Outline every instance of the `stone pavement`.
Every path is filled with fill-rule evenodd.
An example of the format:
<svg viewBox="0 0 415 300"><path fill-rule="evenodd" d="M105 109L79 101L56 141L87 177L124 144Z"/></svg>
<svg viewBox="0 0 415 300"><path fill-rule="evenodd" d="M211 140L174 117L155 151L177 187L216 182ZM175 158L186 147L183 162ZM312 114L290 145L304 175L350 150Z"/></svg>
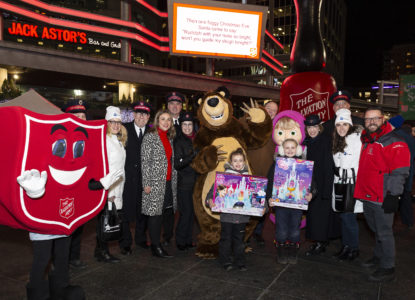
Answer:
<svg viewBox="0 0 415 300"><path fill-rule="evenodd" d="M406 230L397 217L395 221L397 260L397 279L393 282L383 284L367 282L368 271L360 267L360 263L370 257L374 239L368 230L362 215L359 217L360 233L360 257L354 262L350 263L337 261L331 257L340 247L340 241L333 241L324 255L308 258L303 255L310 243L303 243L297 265L277 265L275 258L275 250L273 246L273 224L267 220L264 232L266 243L265 247L258 247L255 241L251 241L253 252L247 255L247 272L236 270L226 272L221 268L216 260L202 260L194 255L194 249L183 253L171 245L165 249L175 257L171 259L162 259L151 256L150 250L134 248L132 256L124 257L119 253L118 245L114 242L111 247L111 253L121 258L121 262L117 264L98 263L92 258L95 245L95 220L88 223L83 233L82 248L82 259L88 263L88 268L71 272L71 283L83 286L88 299L247 299L404 299L415 299L415 230ZM0 299L25 299L25 288L31 264L31 245L26 232L0 226Z"/></svg>

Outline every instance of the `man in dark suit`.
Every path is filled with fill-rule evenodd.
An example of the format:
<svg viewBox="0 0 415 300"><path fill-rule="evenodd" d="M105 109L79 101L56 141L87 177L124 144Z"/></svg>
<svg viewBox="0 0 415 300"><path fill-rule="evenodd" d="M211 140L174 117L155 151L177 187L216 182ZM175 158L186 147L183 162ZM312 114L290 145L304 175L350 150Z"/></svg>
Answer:
<svg viewBox="0 0 415 300"><path fill-rule="evenodd" d="M146 249L148 248L146 232L147 228L147 217L141 213L142 192L143 190L142 184L141 163L141 145L144 134L148 132L148 123L150 116L150 107L148 103L144 102L139 102L133 105L134 115L134 121L129 123L124 124L128 132L128 136L126 150L125 175L125 182L123 196L123 212L122 235L120 242L121 254L126 255L131 254L132 236L129 225L130 222L135 222L135 244Z"/></svg>
<svg viewBox="0 0 415 300"><path fill-rule="evenodd" d="M333 103L333 108L335 114L339 109L344 108L350 110L350 103L352 98L351 94L347 91L343 90L338 90L338 91L332 94L329 99L330 102ZM323 124L324 130L323 129L323 134L328 134L332 139L334 129L334 125L336 117L334 114L333 118L327 121ZM361 118L352 115L352 121L354 125L359 125L364 126L364 120Z"/></svg>
<svg viewBox="0 0 415 300"><path fill-rule="evenodd" d="M84 224L76 229L72 235L72 238L70 248L69 264L72 268L79 269L83 269L87 267L87 263L86 263L80 259L81 251L81 239L84 228ZM86 112L89 107L88 103L86 101L79 99L74 99L69 101L68 101L62 109L62 111L66 113L70 113L83 120L87 120Z"/></svg>
<svg viewBox="0 0 415 300"><path fill-rule="evenodd" d="M185 102L185 96L182 94L178 92L171 92L166 96L167 106L168 111L169 111L173 118L173 123L175 127L176 131L176 135L177 134L181 132L179 121L183 107L183 103Z"/></svg>

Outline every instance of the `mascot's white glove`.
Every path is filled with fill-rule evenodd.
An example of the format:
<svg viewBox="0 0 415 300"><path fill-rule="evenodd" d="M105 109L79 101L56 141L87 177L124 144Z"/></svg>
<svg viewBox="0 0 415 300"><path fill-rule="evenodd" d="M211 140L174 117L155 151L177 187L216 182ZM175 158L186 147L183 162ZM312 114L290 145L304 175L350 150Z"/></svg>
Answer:
<svg viewBox="0 0 415 300"><path fill-rule="evenodd" d="M47 179L47 173L45 170L40 173L37 169L33 169L29 171L24 171L23 174L17 177L17 181L22 188L26 191L27 195L31 198L39 198L43 196L45 192L45 187Z"/></svg>
<svg viewBox="0 0 415 300"><path fill-rule="evenodd" d="M105 190L107 190L116 182L122 177L124 176L124 170L120 169L119 170L112 172L109 173L105 176L99 180Z"/></svg>

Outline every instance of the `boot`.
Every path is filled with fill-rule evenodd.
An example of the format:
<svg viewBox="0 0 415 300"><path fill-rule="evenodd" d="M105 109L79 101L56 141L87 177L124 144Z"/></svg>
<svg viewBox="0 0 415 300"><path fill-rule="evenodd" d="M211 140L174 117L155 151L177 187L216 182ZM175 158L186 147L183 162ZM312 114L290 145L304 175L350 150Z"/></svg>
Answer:
<svg viewBox="0 0 415 300"><path fill-rule="evenodd" d="M48 281L44 280L39 284L35 286L31 285L30 283L26 285L27 297L28 300L45 300L50 299L49 296L49 285Z"/></svg>
<svg viewBox="0 0 415 300"><path fill-rule="evenodd" d="M317 242L313 244L312 244L309 249L310 250L306 251L305 255L308 256L318 255L324 252L325 252L326 248L328 244L327 242Z"/></svg>
<svg viewBox="0 0 415 300"><path fill-rule="evenodd" d="M348 253L350 250L349 246L346 245L346 246L343 245L341 249L332 256L335 258L336 258L340 259L345 257L349 254Z"/></svg>
<svg viewBox="0 0 415 300"><path fill-rule="evenodd" d="M290 243L286 246L288 250L288 263L291 264L297 264L299 248L300 248L300 244L298 243Z"/></svg>
<svg viewBox="0 0 415 300"><path fill-rule="evenodd" d="M162 258L171 258L174 256L171 256L163 249L161 245L155 246L157 245L151 245L151 249L153 256L154 256Z"/></svg>
<svg viewBox="0 0 415 300"><path fill-rule="evenodd" d="M94 257L98 262L113 263L117 263L121 260L112 255L107 251L96 248L95 251Z"/></svg>
<svg viewBox="0 0 415 300"><path fill-rule="evenodd" d="M357 249L351 249L348 254L347 258L345 258L349 261L352 261L359 256L359 250Z"/></svg>
<svg viewBox="0 0 415 300"><path fill-rule="evenodd" d="M80 286L72 286L68 284L68 280L49 274L49 284L50 296L50 300L81 300L85 299L85 294L83 290Z"/></svg>
<svg viewBox="0 0 415 300"><path fill-rule="evenodd" d="M285 243L278 243L276 244L277 250L277 262L281 264L287 264L288 262L287 252L287 248Z"/></svg>

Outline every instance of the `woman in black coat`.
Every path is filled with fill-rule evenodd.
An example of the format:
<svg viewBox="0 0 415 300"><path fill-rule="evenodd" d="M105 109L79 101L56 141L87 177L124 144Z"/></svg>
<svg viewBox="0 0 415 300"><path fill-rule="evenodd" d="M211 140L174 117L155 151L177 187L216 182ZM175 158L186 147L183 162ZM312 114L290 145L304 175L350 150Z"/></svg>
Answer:
<svg viewBox="0 0 415 300"><path fill-rule="evenodd" d="M306 238L314 241L310 248L306 253L306 256L316 255L324 252L330 238L334 238L340 236L339 220L337 223L335 214L332 210L331 204L333 187L334 169L334 164L331 149L331 140L328 135L322 134L323 127L320 118L316 115L309 115L305 121L307 137L305 143L307 147L307 160L314 161L313 176L316 185L317 193L312 199L308 208L307 215Z"/></svg>
<svg viewBox="0 0 415 300"><path fill-rule="evenodd" d="M175 153L174 166L178 173L178 183L177 187L179 219L176 229L176 245L179 250L185 250L193 247L192 237L194 217L193 202L193 190L196 179L196 173L190 165L195 155L195 152L192 141L195 135L193 116L189 113L185 113L179 118L180 128L181 130L174 141L174 151Z"/></svg>

